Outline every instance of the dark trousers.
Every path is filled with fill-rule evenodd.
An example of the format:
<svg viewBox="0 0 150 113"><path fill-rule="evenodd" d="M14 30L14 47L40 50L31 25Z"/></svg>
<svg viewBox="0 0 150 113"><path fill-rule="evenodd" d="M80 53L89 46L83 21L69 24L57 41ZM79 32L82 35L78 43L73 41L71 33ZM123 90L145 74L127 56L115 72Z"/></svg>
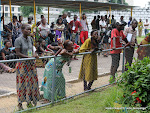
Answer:
<svg viewBox="0 0 150 113"><path fill-rule="evenodd" d="M112 59L111 70L111 74L115 80L115 73L116 73L119 66L120 58L120 53L116 54L111 54Z"/></svg>
<svg viewBox="0 0 150 113"><path fill-rule="evenodd" d="M143 30L145 31L145 35L147 35L149 32L149 30L147 29Z"/></svg>
<svg viewBox="0 0 150 113"><path fill-rule="evenodd" d="M128 48L125 49L125 53L126 65L128 62L130 67L131 66L133 58L134 52L134 48L132 47ZM125 71L127 71L128 70L126 66L125 67Z"/></svg>

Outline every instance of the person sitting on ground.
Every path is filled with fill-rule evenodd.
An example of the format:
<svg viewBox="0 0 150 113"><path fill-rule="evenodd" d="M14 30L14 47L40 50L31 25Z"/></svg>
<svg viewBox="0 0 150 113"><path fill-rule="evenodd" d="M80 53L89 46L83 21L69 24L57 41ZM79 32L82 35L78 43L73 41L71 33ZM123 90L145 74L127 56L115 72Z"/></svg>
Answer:
<svg viewBox="0 0 150 113"><path fill-rule="evenodd" d="M84 91L89 90L90 90L92 85L95 79L96 81L98 76L97 65L97 57L96 53L92 53L97 50L98 46L98 34L97 30L93 30L91 33L91 38L89 38L84 42L79 51L80 53L83 52L87 52L91 51L92 52L91 54L87 54L83 55L82 63L81 66L79 75L79 79L82 79L84 82ZM89 83L87 86L87 81L89 81Z"/></svg>
<svg viewBox="0 0 150 113"><path fill-rule="evenodd" d="M140 46L137 51L138 55L138 59L141 60L145 57L150 57L150 46ZM141 42L140 45L143 45L150 44L150 33L148 34L147 35Z"/></svg>
<svg viewBox="0 0 150 113"><path fill-rule="evenodd" d="M8 40L9 40L11 44L12 47L12 34L10 33L8 33L5 40L3 41Z"/></svg>
<svg viewBox="0 0 150 113"><path fill-rule="evenodd" d="M16 58L17 57L13 54L11 54L11 52L9 48L11 47L11 45L10 41L6 40L4 43L5 47L0 51L1 55L0 56L0 60L7 60ZM3 64L1 62L1 68L5 70L2 71L11 72L15 72L15 65L13 70L11 63L12 64L13 63L11 62Z"/></svg>
<svg viewBox="0 0 150 113"><path fill-rule="evenodd" d="M54 43L48 45L47 47L52 50L56 53L59 49L63 48L63 46L62 42L60 38L56 39L58 40L56 44L56 42L52 42Z"/></svg>
<svg viewBox="0 0 150 113"><path fill-rule="evenodd" d="M11 53L10 49L9 49L11 47L11 44L9 40L7 40L4 42L4 45L5 47L1 50L1 56L2 56L2 59L1 60L8 60L11 59L8 57ZM6 58L7 57L7 58Z"/></svg>
<svg viewBox="0 0 150 113"><path fill-rule="evenodd" d="M37 52L39 56L41 56L45 53L55 54L54 53L52 50L45 46L45 42L46 44L45 40L41 39L39 41L39 46L37 48L36 52Z"/></svg>

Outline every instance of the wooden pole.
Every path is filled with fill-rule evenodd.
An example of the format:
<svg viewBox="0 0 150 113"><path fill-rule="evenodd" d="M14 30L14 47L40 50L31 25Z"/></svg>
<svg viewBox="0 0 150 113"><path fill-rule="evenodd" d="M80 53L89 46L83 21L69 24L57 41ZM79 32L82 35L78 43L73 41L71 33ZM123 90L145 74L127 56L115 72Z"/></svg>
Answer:
<svg viewBox="0 0 150 113"><path fill-rule="evenodd" d="M34 1L34 19L36 25L36 11L35 0Z"/></svg>
<svg viewBox="0 0 150 113"><path fill-rule="evenodd" d="M80 19L82 19L82 14L81 3L80 4Z"/></svg>
<svg viewBox="0 0 150 113"><path fill-rule="evenodd" d="M132 16L133 8L131 8L131 18Z"/></svg>
<svg viewBox="0 0 150 113"><path fill-rule="evenodd" d="M109 6L110 17L109 22L111 25L111 6Z"/></svg>
<svg viewBox="0 0 150 113"><path fill-rule="evenodd" d="M49 23L49 6L48 8L48 25Z"/></svg>
<svg viewBox="0 0 150 113"><path fill-rule="evenodd" d="M10 20L12 23L12 17L11 6L11 0L9 0L9 4L10 10Z"/></svg>
<svg viewBox="0 0 150 113"><path fill-rule="evenodd" d="M3 28L4 26L4 22L5 24L4 17L3 18ZM3 6L3 16L4 16L4 5Z"/></svg>

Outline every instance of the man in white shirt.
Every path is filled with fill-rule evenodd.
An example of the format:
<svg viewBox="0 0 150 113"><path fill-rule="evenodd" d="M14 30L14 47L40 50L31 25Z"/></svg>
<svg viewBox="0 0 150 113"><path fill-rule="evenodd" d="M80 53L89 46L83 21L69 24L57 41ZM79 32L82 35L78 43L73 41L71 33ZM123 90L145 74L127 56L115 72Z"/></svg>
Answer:
<svg viewBox="0 0 150 113"><path fill-rule="evenodd" d="M107 24L106 26L105 18L106 17L102 16L102 19L99 24L100 26L101 32L105 32L106 30Z"/></svg>
<svg viewBox="0 0 150 113"><path fill-rule="evenodd" d="M145 30L145 35L147 35L149 31L148 28L149 30L149 24L148 19L146 19L146 23L144 24Z"/></svg>
<svg viewBox="0 0 150 113"><path fill-rule="evenodd" d="M71 17L70 19L71 15L69 11L66 18L68 24L69 23L71 22Z"/></svg>

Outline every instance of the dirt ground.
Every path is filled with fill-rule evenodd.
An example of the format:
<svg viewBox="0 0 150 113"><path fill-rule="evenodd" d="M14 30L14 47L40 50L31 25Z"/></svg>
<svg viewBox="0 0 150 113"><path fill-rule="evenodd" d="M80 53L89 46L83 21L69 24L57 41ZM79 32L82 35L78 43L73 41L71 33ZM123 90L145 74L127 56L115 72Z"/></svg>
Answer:
<svg viewBox="0 0 150 113"><path fill-rule="evenodd" d="M9 96L3 97L1 97L0 100L1 104L0 102L0 113L6 113L6 112L8 113L17 111L17 96L14 94ZM73 82L70 82L66 83L66 96L70 96L80 93L84 91L83 88L83 82L81 81L77 81ZM101 86L109 83L109 80L110 76L108 75L104 76L99 77L96 81L94 81L92 88L100 87ZM25 110L26 108L26 103L23 103L23 106ZM41 105L41 101L40 103L39 101L37 105Z"/></svg>

